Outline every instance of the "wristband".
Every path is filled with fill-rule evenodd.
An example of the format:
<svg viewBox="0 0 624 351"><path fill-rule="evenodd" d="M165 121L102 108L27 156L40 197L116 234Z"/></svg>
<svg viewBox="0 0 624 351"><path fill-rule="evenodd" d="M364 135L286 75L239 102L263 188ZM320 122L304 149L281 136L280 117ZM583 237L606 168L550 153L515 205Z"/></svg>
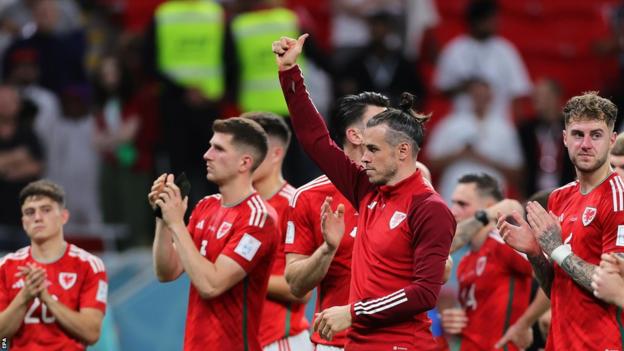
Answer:
<svg viewBox="0 0 624 351"><path fill-rule="evenodd" d="M570 255L573 253L569 244L562 244L553 250L550 256L551 261L554 261L561 266L563 261Z"/></svg>

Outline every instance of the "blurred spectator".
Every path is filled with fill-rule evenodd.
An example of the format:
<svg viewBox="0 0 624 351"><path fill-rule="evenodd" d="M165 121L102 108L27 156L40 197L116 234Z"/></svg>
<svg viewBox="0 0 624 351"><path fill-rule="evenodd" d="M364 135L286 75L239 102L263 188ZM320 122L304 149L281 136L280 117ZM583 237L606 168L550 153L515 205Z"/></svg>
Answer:
<svg viewBox="0 0 624 351"><path fill-rule="evenodd" d="M471 101L472 110L468 111L454 111L451 115L444 118L431 133L426 151L426 156L430 161L429 165L434 173L440 174L439 184L436 188L446 201L450 203L452 192L460 176L464 174L485 172L493 176L504 189L507 184L513 184L520 179L518 174L523 164L522 152L518 136L514 127L508 119L501 118L492 107L492 89L486 81L474 80L467 84L467 91Z"/></svg>
<svg viewBox="0 0 624 351"><path fill-rule="evenodd" d="M495 96L491 106L499 117L511 119L511 106L515 99L525 96L530 93L531 85L526 69L520 56L512 44L505 39L497 35L498 23L498 8L495 0L472 0L467 7L465 15L468 26L469 32L454 39L444 48L440 56L434 83L435 87L447 95L454 97L454 107L456 111L465 111L470 110L470 101L466 93L467 82L476 77L487 82L492 88Z"/></svg>
<svg viewBox="0 0 624 351"><path fill-rule="evenodd" d="M31 34L38 29L37 27L41 25L36 8L42 0L13 0L10 5L6 6L0 15L0 21L14 28L19 32L26 36ZM74 0L53 0L56 4L57 10L54 16L58 16L58 20L55 18L51 24L51 30L56 33L63 34L79 29L82 24L82 17L79 7ZM48 19L53 20L49 16Z"/></svg>
<svg viewBox="0 0 624 351"><path fill-rule="evenodd" d="M523 191L525 197L541 190L556 188L573 180L576 176L573 165L570 161L562 141L562 132L564 128L563 116L561 112L562 104L562 91L559 83L551 79L542 79L536 84L533 94L533 103L536 114L533 118L523 121L518 130L522 146L525 163L525 169Z"/></svg>
<svg viewBox="0 0 624 351"><path fill-rule="evenodd" d="M105 223L127 224L131 238L136 243L149 244L153 220L153 216L147 202L144 198L144 193L149 190L153 173L153 163L154 145L157 137L155 108L144 92L149 89L139 90L132 80L127 69L114 57L107 57L103 59L94 81L95 88L96 122L95 144L102 157L100 180L100 195L102 203L103 219Z"/></svg>
<svg viewBox="0 0 624 351"><path fill-rule="evenodd" d="M152 26L148 30L146 41L147 46L145 59L162 84L160 99L160 109L163 120L163 130L170 166L165 166L168 171L176 174L185 171L192 185L189 204L194 204L203 196L216 192L216 188L208 183L206 177L205 162L202 157L207 147L212 134L212 125L215 119L220 117L220 106L227 95L232 96L236 88L230 84L237 81L234 73L233 46L231 34L225 23L225 18L222 8L213 1L176 0L163 3L157 8Z"/></svg>
<svg viewBox="0 0 624 351"><path fill-rule="evenodd" d="M439 24L440 20L434 0L405 0L405 43L403 46L404 53L407 58L412 60L423 57L429 59L436 58L438 49L437 43L433 34L432 29Z"/></svg>
<svg viewBox="0 0 624 351"><path fill-rule="evenodd" d="M403 1L399 0L332 0L332 41L334 52L333 54L338 65L341 66L351 58L351 56L357 49L368 45L370 41L370 35L366 21L366 18L372 14L382 11L387 11L397 15L401 14L403 10Z"/></svg>
<svg viewBox="0 0 624 351"><path fill-rule="evenodd" d="M41 176L43 167L42 158L42 149L39 141L32 129L30 122L32 117L25 105L20 99L17 90L4 84L0 89L0 193L3 199L0 203L0 251L12 251L26 245L28 237L24 233L21 226L21 212L18 199L20 191L25 185Z"/></svg>
<svg viewBox="0 0 624 351"><path fill-rule="evenodd" d="M36 50L25 47L13 51L8 59L11 70L6 72L7 82L17 87L23 97L27 98L34 103L37 109L35 126L43 121L58 119L61 114L60 104L56 95L49 90L43 87L38 84L39 76L39 62L40 58Z"/></svg>
<svg viewBox="0 0 624 351"><path fill-rule="evenodd" d="M363 91L374 91L388 96L394 105L398 105L401 93L407 91L416 95L421 102L425 94L425 89L421 78L418 73L415 62L408 61L403 54L403 48L404 44L397 23L398 17L383 11L367 17L368 30L371 36L370 44L361 48L358 52L346 66L343 73L345 77L339 80L339 95L356 94Z"/></svg>
<svg viewBox="0 0 624 351"><path fill-rule="evenodd" d="M44 87L58 94L64 87L74 84L82 84L86 82L86 76L84 68L85 38L84 32L79 29L66 32L58 32L56 28L62 20L59 8L60 4L54 0L37 0L33 5L33 14L37 29L30 35L15 41L7 50L4 57L11 57L14 51L26 48L35 50L39 58L38 62L39 68L39 83ZM13 70L10 60L4 60L4 75Z"/></svg>
<svg viewBox="0 0 624 351"><path fill-rule="evenodd" d="M88 111L90 99L90 91L88 85L76 85L65 88L61 94L62 116L36 122L36 128L46 154L46 162L45 177L70 190L66 195L66 207L72 214L68 222L69 228L78 228L87 232L101 224L101 214L99 205L98 186L99 160L97 152L93 144L93 137L95 130L95 122L93 117Z"/></svg>

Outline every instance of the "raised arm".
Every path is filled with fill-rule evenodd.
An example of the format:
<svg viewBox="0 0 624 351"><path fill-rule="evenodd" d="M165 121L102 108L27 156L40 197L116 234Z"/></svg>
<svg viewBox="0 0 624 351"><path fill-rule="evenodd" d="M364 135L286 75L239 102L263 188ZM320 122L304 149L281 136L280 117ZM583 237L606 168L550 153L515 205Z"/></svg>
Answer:
<svg viewBox="0 0 624 351"><path fill-rule="evenodd" d="M279 68L279 78L292 121L293 128L298 140L307 154L354 206L358 209L359 202L372 187L363 169L347 157L341 148L333 142L323 118L316 109L306 89L301 71L295 62L302 50L307 34L303 34L298 40L283 37L272 44Z"/></svg>

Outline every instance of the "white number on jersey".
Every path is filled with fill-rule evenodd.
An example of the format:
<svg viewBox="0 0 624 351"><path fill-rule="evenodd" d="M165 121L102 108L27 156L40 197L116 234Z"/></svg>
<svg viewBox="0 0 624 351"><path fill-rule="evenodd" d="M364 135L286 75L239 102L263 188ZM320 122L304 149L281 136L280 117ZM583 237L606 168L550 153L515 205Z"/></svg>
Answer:
<svg viewBox="0 0 624 351"><path fill-rule="evenodd" d="M471 284L468 288L464 288L460 293L461 299L463 302L463 307L466 309L471 308L476 311L478 305L475 296L475 292L476 284Z"/></svg>
<svg viewBox="0 0 624 351"><path fill-rule="evenodd" d="M206 255L206 249L208 242L208 240L202 240L200 250L200 254L205 257Z"/></svg>
<svg viewBox="0 0 624 351"><path fill-rule="evenodd" d="M31 306L27 312L24 319L24 324L37 324L42 322L46 324L50 324L55 322L55 317L52 315L48 315L47 304L42 304L39 298L35 298ZM39 306L41 306L41 318L34 316L36 311ZM58 297L52 294L52 298L58 301Z"/></svg>

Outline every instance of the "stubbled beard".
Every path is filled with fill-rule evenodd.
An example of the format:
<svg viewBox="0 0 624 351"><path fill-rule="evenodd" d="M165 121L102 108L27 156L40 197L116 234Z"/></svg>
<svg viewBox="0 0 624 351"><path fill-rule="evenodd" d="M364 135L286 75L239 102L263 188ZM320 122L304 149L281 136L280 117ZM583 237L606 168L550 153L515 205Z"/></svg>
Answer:
<svg viewBox="0 0 624 351"><path fill-rule="evenodd" d="M601 158L596 158L595 161L592 165L587 166L583 165L583 166L579 165L579 162L578 162L576 157L572 158L572 162L576 168L577 169L581 172L584 173L591 173L597 170L604 165L604 164L607 160L607 156L605 156Z"/></svg>

